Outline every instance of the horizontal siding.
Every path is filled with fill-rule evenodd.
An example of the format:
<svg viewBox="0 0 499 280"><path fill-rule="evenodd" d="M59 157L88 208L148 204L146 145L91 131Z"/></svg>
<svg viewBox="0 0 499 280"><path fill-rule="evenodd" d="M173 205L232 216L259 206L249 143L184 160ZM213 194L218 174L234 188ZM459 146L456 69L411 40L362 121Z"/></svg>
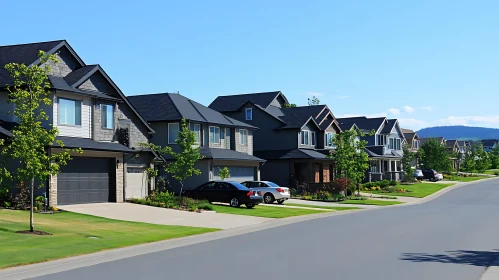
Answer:
<svg viewBox="0 0 499 280"><path fill-rule="evenodd" d="M88 138L92 138L91 131L92 126L91 119L92 121L91 112L91 98L82 96L63 92L58 92L54 95L53 102L53 126L58 128L60 137L62 136ZM58 97L74 99L75 100L82 100L81 121L81 126L73 126L59 125L58 122Z"/></svg>

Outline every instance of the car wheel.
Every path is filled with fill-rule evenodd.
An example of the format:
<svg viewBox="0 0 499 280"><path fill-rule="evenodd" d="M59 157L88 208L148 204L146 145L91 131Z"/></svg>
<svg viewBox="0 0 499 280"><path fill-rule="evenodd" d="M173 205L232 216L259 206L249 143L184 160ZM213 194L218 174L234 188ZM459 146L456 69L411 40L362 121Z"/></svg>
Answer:
<svg viewBox="0 0 499 280"><path fill-rule="evenodd" d="M255 207L255 205L251 203L247 204L246 203L246 208L251 209Z"/></svg>
<svg viewBox="0 0 499 280"><path fill-rule="evenodd" d="M275 199L273 195L270 193L266 193L263 198L265 203L267 204L271 204L273 203Z"/></svg>
<svg viewBox="0 0 499 280"><path fill-rule="evenodd" d="M281 199L279 200L277 200L278 205L279 204L283 204L285 200Z"/></svg>
<svg viewBox="0 0 499 280"><path fill-rule="evenodd" d="M230 206L233 207L240 207L240 202L238 198L232 198L230 201Z"/></svg>

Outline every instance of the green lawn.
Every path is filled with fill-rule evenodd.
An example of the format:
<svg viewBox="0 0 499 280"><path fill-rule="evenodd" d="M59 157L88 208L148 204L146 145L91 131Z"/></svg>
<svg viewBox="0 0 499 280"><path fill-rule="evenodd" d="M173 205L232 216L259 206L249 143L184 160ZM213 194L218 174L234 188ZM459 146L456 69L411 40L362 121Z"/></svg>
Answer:
<svg viewBox="0 0 499 280"><path fill-rule="evenodd" d="M400 185L396 188L404 188L409 191L405 193L397 192L391 193L387 193L379 191L363 191L366 192L391 196L398 196L415 197L420 198L425 197L434 193L449 186L454 184L433 183L427 182L429 183L420 183L409 185Z"/></svg>
<svg viewBox="0 0 499 280"><path fill-rule="evenodd" d="M326 211L320 210L316 210L293 208L278 207L268 206L256 206L252 209L248 209L245 207L236 208L224 205L213 205L214 209L217 213L231 214L262 217L269 218L283 218L295 216L305 215L312 214L323 213Z"/></svg>
<svg viewBox="0 0 499 280"><path fill-rule="evenodd" d="M490 177L479 176L473 177L466 177L458 176L454 176L450 179L446 179L446 180L460 182L471 182L483 179L490 178Z"/></svg>
<svg viewBox="0 0 499 280"><path fill-rule="evenodd" d="M489 169L491 170L487 170L483 173L485 174L496 175L493 173L498 172L499 172L499 169Z"/></svg>
<svg viewBox="0 0 499 280"><path fill-rule="evenodd" d="M17 231L29 229L29 212L25 211L0 210L0 269L13 266L40 262L72 256L86 254L108 249L116 248L186 236L215 231L219 229L158 225L121 221L66 212L54 214L34 214L35 230L47 231L53 235L47 236L28 235L15 233Z"/></svg>
<svg viewBox="0 0 499 280"><path fill-rule="evenodd" d="M357 210L362 208L354 207L344 207L326 206L313 205L305 204L287 203L285 203L285 205L292 206L305 207L312 208L325 209L338 211L353 210Z"/></svg>
<svg viewBox="0 0 499 280"><path fill-rule="evenodd" d="M350 200L345 200L339 203L345 204L349 204L368 205L386 206L400 204L404 203L392 200L375 200L371 199L359 200L352 200L348 199Z"/></svg>

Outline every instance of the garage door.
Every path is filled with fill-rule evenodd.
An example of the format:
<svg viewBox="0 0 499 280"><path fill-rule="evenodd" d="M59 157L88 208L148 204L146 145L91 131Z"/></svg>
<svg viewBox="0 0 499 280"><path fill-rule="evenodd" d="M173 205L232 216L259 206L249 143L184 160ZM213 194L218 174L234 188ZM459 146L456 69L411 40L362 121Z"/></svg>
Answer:
<svg viewBox="0 0 499 280"><path fill-rule="evenodd" d="M59 205L105 202L110 202L110 167L111 159L105 158L73 157L66 166L61 166L61 171L57 177L57 197Z"/></svg>
<svg viewBox="0 0 499 280"><path fill-rule="evenodd" d="M143 198L147 196L147 192L148 188L147 180L144 168L139 168L127 167L126 188L126 199L135 198Z"/></svg>
<svg viewBox="0 0 499 280"><path fill-rule="evenodd" d="M230 174L230 178L226 180L239 182L256 180L254 178L254 167L236 167L232 166L232 167L228 166ZM215 166L214 169L214 180L220 180L220 178L218 175L219 170L225 167L221 166Z"/></svg>

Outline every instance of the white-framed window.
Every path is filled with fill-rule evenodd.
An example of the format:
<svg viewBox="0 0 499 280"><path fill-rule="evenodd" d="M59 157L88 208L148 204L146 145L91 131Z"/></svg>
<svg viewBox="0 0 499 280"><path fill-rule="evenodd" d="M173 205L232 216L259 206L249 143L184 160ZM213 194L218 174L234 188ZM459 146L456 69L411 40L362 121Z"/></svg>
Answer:
<svg viewBox="0 0 499 280"><path fill-rule="evenodd" d="M113 129L114 127L114 106L110 104L102 104L101 107L101 118L102 128L109 129Z"/></svg>
<svg viewBox="0 0 499 280"><path fill-rule="evenodd" d="M418 149L419 147L419 140L414 140L413 143L413 147L414 149Z"/></svg>
<svg viewBox="0 0 499 280"><path fill-rule="evenodd" d="M325 146L328 147L333 147L334 135L332 132L327 132L325 135Z"/></svg>
<svg viewBox="0 0 499 280"><path fill-rule="evenodd" d="M68 125L81 126L81 120L82 100L75 100L63 98L58 98L58 125Z"/></svg>
<svg viewBox="0 0 499 280"><path fill-rule="evenodd" d="M402 139L398 138L396 140L396 150L401 150L401 140Z"/></svg>
<svg viewBox="0 0 499 280"><path fill-rule="evenodd" d="M302 130L300 133L300 141L301 145L309 145L309 131L305 130Z"/></svg>
<svg viewBox="0 0 499 280"><path fill-rule="evenodd" d="M252 120L252 108L246 108L245 110L245 114L246 120Z"/></svg>
<svg viewBox="0 0 499 280"><path fill-rule="evenodd" d="M199 124L195 124L193 125L193 129L195 136L195 142L196 144L200 144L201 142L201 125Z"/></svg>
<svg viewBox="0 0 499 280"><path fill-rule="evenodd" d="M317 132L313 131L311 133L311 145L314 146L316 145L316 133Z"/></svg>
<svg viewBox="0 0 499 280"><path fill-rule="evenodd" d="M381 146L389 144L387 142L387 136L385 135L377 135L377 145Z"/></svg>
<svg viewBox="0 0 499 280"><path fill-rule="evenodd" d="M209 128L209 139L210 143L215 144L220 144L220 129L219 127L211 126Z"/></svg>
<svg viewBox="0 0 499 280"><path fill-rule="evenodd" d="M225 132L226 128L222 128L221 130L220 128L220 138L221 140L225 140Z"/></svg>
<svg viewBox="0 0 499 280"><path fill-rule="evenodd" d="M239 131L240 135L240 144L243 145L247 145L248 143L248 130L244 129L240 129Z"/></svg>
<svg viewBox="0 0 499 280"><path fill-rule="evenodd" d="M392 138L389 138L389 144L388 148L390 149L394 149L395 143L394 145L394 140L396 139Z"/></svg>
<svg viewBox="0 0 499 280"><path fill-rule="evenodd" d="M168 144L176 144L176 140L177 140L179 132L179 123L168 123Z"/></svg>

